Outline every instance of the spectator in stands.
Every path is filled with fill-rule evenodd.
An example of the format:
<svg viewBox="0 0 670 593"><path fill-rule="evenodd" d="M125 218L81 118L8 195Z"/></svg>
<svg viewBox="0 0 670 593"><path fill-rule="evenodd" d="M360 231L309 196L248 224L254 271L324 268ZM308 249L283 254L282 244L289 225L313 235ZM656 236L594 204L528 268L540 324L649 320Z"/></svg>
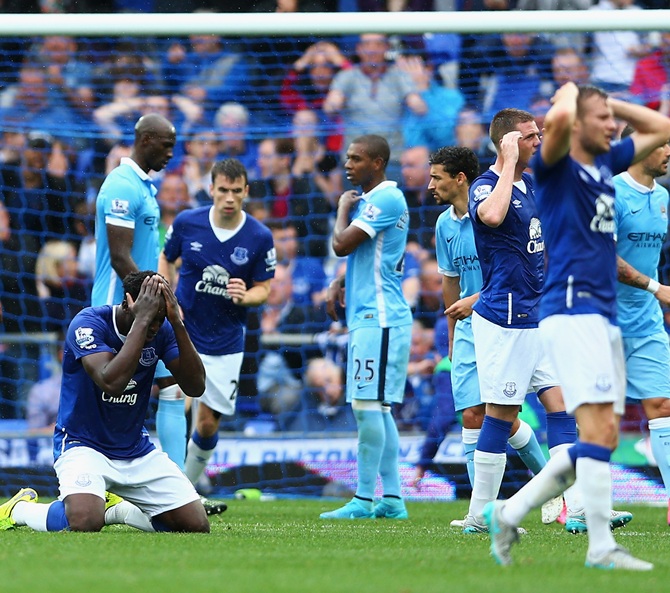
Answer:
<svg viewBox="0 0 670 593"><path fill-rule="evenodd" d="M178 174L174 173L168 173L162 178L156 197L160 210L160 217L159 230L160 236L159 243L162 247L165 241L165 235L172 224L175 218L180 212L193 206L189 194L187 185L183 178Z"/></svg>
<svg viewBox="0 0 670 593"><path fill-rule="evenodd" d="M249 180L257 179L258 175L256 170L258 154L258 147L249 135L249 112L245 106L237 102L227 102L220 106L214 118L214 127L220 138L218 160L229 158L236 158L244 165L249 174Z"/></svg>
<svg viewBox="0 0 670 593"><path fill-rule="evenodd" d="M405 114L403 125L403 134L405 146L409 147L420 146L427 146L430 151L446 144L452 145L455 141L454 130L459 112L464 105L465 101L463 94L456 88L451 88L444 86L437 81L434 74L434 64L429 60L425 60L420 56L398 56L396 63L400 69L410 75L420 95L427 107L427 113L419 114L410 111Z"/></svg>
<svg viewBox="0 0 670 593"><path fill-rule="evenodd" d="M38 253L35 270L37 291L43 315L43 330L48 331L60 331L65 332L71 320L88 302L88 293L86 285L79 276L77 266L77 250L72 243L60 240L52 240L45 243Z"/></svg>
<svg viewBox="0 0 670 593"><path fill-rule="evenodd" d="M292 299L297 305L313 305L318 306L322 304L325 297L324 291L326 287L326 277L321 258L299 255L298 242L298 233L295 224L291 221L272 219L265 222L272 233L278 262L287 266L290 274L293 288Z"/></svg>
<svg viewBox="0 0 670 593"><path fill-rule="evenodd" d="M258 168L263 179L250 182L249 197L265 199L272 218L291 220L296 226L300 240L300 254L321 257L326 255L326 240L330 231L329 216L331 210L330 205L315 185L306 177L295 177L292 173L292 162L294 147L292 139L282 139L266 138L259 144L258 159Z"/></svg>
<svg viewBox="0 0 670 593"><path fill-rule="evenodd" d="M216 132L212 129L203 127L192 130L185 143L185 153L178 169L187 185L191 202L203 205L211 203L211 197L209 193L210 174L212 166L216 160L219 148Z"/></svg>
<svg viewBox="0 0 670 593"><path fill-rule="evenodd" d="M49 376L33 384L28 392L25 411L28 429L32 433L52 434L57 418L62 377L63 345L61 341L57 349L57 362L54 366L53 371Z"/></svg>
<svg viewBox="0 0 670 593"><path fill-rule="evenodd" d="M660 46L650 55L639 60L635 69L633 81L629 91L641 102L649 108L658 109L664 97L664 92L670 82L670 32L662 32Z"/></svg>
<svg viewBox="0 0 670 593"><path fill-rule="evenodd" d="M410 216L410 231L408 237L408 243L410 250L416 250L416 243L420 248L433 251L434 226L442 210L435 201L431 192L427 190L430 180L429 151L426 146L417 146L403 150L400 160L401 168L401 187L406 198Z"/></svg>
<svg viewBox="0 0 670 593"><path fill-rule="evenodd" d="M609 93L620 93L627 92L633 80L637 60L651 53L651 48L647 41L647 36L636 31L596 31L592 33L591 64L591 82ZM616 10L637 11L642 9L634 4L634 0L600 0L590 8L594 10Z"/></svg>
<svg viewBox="0 0 670 593"><path fill-rule="evenodd" d="M552 10L587 10L591 5L593 0L516 0L516 10L537 10L541 11ZM564 32L547 34L542 36L548 39L557 47L571 47L581 52L586 51L587 47L587 35L583 33L573 33Z"/></svg>
<svg viewBox="0 0 670 593"><path fill-rule="evenodd" d="M343 369L329 358L318 357L311 360L307 366L304 381L305 385L303 407L298 414L293 415L292 421L287 424L286 430L291 431L318 432L351 432L356 431L356 421L350 406L346 405L344 386Z"/></svg>
<svg viewBox="0 0 670 593"><path fill-rule="evenodd" d="M573 82L579 85L584 85L589 83L590 74L584 59L583 55L573 48L569 47L560 47L556 49L552 58L552 75L554 88L557 89L569 82Z"/></svg>
<svg viewBox="0 0 670 593"><path fill-rule="evenodd" d="M407 369L407 389L403 403L395 411L395 416L400 430L426 429L430 419L430 410L434 395L433 372L440 358L435 349L434 342L434 329L425 327L421 321L415 320L412 326L412 338L410 350L410 358Z"/></svg>
<svg viewBox="0 0 670 593"><path fill-rule="evenodd" d="M492 77L483 101L483 111L487 119L502 109L512 106L521 109L528 109L531 100L539 94L550 94L551 70L551 58L554 52L553 47L548 41L535 34L507 32L500 35L499 42L488 54L490 68L489 73Z"/></svg>
<svg viewBox="0 0 670 593"><path fill-rule="evenodd" d="M220 36L212 34L199 34L189 36L187 45L178 40L169 46L162 64L162 72L166 89L169 94L182 94L205 106L209 116L213 115L218 106L227 101L238 101L243 98L248 87L249 70L241 54L228 48Z"/></svg>
<svg viewBox="0 0 670 593"><path fill-rule="evenodd" d="M0 129L20 131L40 129L55 135L62 135L75 128L76 118L69 106L53 102L50 98L46 71L39 65L26 60L20 69L18 82L5 89L0 95Z"/></svg>
<svg viewBox="0 0 670 593"><path fill-rule="evenodd" d="M496 155L495 149L487 132L487 128L484 124L484 119L480 112L471 107L465 107L459 115L456 127L456 145L469 148L477 155L480 165L480 171L484 171L495 161Z"/></svg>
<svg viewBox="0 0 670 593"><path fill-rule="evenodd" d="M442 297L442 276L439 272L437 262L432 256L421 263L421 269L419 278L420 282L420 287L419 296L416 307L413 312L415 320L420 320L426 328L434 328L437 317L444 309Z"/></svg>
<svg viewBox="0 0 670 593"><path fill-rule="evenodd" d="M75 206L74 217L74 228L80 239L79 247L77 253L77 270L79 275L85 282L88 286L89 293L95 274L96 243L95 238L95 214L93 205L81 199Z"/></svg>
<svg viewBox="0 0 670 593"><path fill-rule="evenodd" d="M390 163L387 167L387 176L391 179L397 178L399 171L399 160L403 145L402 130L402 119L405 106L419 116L427 113L428 109L410 76L396 65L388 62L386 56L389 49L388 39L384 34L362 34L356 46L358 62L354 67L339 72L334 78L323 106L325 112L331 114L342 113L344 125L344 147L348 146L353 138L361 134L379 134L387 138L391 149Z"/></svg>
<svg viewBox="0 0 670 593"><path fill-rule="evenodd" d="M342 192L342 170L340 165L338 152L329 151L328 144L322 141L316 112L309 109L303 109L295 112L292 122L292 134L294 141L295 154L292 167L292 174L297 177L308 176L334 208L337 203L337 199Z"/></svg>
<svg viewBox="0 0 670 593"><path fill-rule="evenodd" d="M433 0L356 0L359 12L382 12L386 11L390 12L405 11L430 11L434 10Z"/></svg>
<svg viewBox="0 0 670 593"><path fill-rule="evenodd" d="M37 62L42 64L46 70L50 99L54 104L66 104L80 116L90 119L96 100L92 79L93 69L90 63L81 59L77 55L78 46L76 40L72 37L51 35L43 38L37 49Z"/></svg>

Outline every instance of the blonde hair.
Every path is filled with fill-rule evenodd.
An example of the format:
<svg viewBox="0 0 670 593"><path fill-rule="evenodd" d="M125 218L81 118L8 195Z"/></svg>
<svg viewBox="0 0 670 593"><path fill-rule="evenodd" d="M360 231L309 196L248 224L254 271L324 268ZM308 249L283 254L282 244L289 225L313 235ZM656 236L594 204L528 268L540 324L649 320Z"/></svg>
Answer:
<svg viewBox="0 0 670 593"><path fill-rule="evenodd" d="M36 285L39 298L45 298L51 295L47 283L59 284L63 276L62 269L64 263L68 260L76 260L76 250L73 244L66 241L55 240L46 242L39 251L36 263Z"/></svg>

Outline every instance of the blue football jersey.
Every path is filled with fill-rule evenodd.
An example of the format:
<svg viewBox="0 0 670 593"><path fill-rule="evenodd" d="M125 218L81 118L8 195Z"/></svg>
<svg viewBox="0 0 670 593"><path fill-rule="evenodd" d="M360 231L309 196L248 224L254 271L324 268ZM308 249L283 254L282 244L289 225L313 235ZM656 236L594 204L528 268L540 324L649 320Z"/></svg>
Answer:
<svg viewBox="0 0 670 593"><path fill-rule="evenodd" d="M467 213L460 219L454 214L453 207L449 207L446 211L441 214L436 223L436 252L439 271L448 277L460 277L460 298L470 296L480 291L482 284L482 275L476 248L471 218Z"/></svg>
<svg viewBox="0 0 670 593"><path fill-rule="evenodd" d="M174 262L178 257L182 260L176 294L184 315L184 324L198 353L210 355L224 355L244 351L244 335L247 317L247 308L233 303L226 290L229 278L241 278L249 288L256 282L260 282L273 278L276 264L276 255L270 230L251 216L244 214L245 220L233 235L222 241L217 235L223 230L214 227L211 217L212 207L207 206L181 212L175 219L166 236L164 254L169 262Z"/></svg>
<svg viewBox="0 0 670 593"><path fill-rule="evenodd" d="M394 327L412 324L412 315L401 289L404 257L408 233L409 215L405 198L394 181L384 181L362 196L352 212L352 224L364 230L370 238L362 243L348 256L346 274L346 318L349 331L360 327Z"/></svg>
<svg viewBox="0 0 670 593"><path fill-rule="evenodd" d="M74 317L68 328L63 353L63 368L59 409L54 437L54 458L58 458L62 452L71 447L86 446L94 449L113 459L130 459L144 455L154 448L144 427L156 365L159 359L168 364L180 354L172 327L166 320L154 339L144 346L135 373L122 394L113 396L102 391L86 372L81 361L83 357L99 352L118 353L126 339L117 332L114 320L114 306L86 307Z"/></svg>
<svg viewBox="0 0 670 593"><path fill-rule="evenodd" d="M96 202L96 222L95 226L96 246L96 268L92 294L92 305L119 304L124 298L122 282L112 267L106 228L106 224L133 229L133 244L131 250L131 256L139 270L157 270L159 250L159 230L160 212L156 197L157 190L148 175L130 158L123 158L120 165L109 174L101 186Z"/></svg>
<svg viewBox="0 0 670 593"><path fill-rule="evenodd" d="M614 177L616 222L616 250L618 255L640 272L652 278L657 279L660 254L667 235L669 194L667 190L655 181L651 190L635 181L627 171ZM624 337L643 337L664 331L662 311L659 302L654 295L647 291L618 282L617 287L617 317Z"/></svg>
<svg viewBox="0 0 670 593"><path fill-rule="evenodd" d="M479 220L477 209L491 193L499 179L499 175L490 169L475 180L469 189L469 211L473 226L476 246L482 273L483 284L474 310L484 318L500 326L522 328L536 327L539 320L539 304L544 278L544 239L535 200L532 177L524 172L521 181L514 183L509 209L503 222L496 228L487 226Z"/></svg>
<svg viewBox="0 0 670 593"><path fill-rule="evenodd" d="M547 275L541 307L541 318L556 314L601 314L616 324L616 290L617 280L616 251L614 239L615 223L615 195L612 176L627 169L634 156L633 140L629 138L613 143L609 152L596 157L594 166L585 167L567 155L551 167L545 166L539 150L533 159L533 169L537 185L537 201L544 228L548 262Z"/></svg>

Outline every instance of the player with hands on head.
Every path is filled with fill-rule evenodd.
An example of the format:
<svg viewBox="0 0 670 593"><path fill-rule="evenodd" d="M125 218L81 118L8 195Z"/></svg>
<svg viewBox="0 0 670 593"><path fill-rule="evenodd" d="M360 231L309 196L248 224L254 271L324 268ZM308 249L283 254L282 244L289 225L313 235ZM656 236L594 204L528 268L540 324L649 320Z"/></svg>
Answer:
<svg viewBox="0 0 670 593"><path fill-rule="evenodd" d="M24 488L0 508L0 531L26 525L37 531L100 531L104 525L122 523L147 531L210 532L207 515L196 491L178 466L164 453L155 448L144 425L157 360L162 359L185 394L198 398L205 390L205 369L180 317L176 297L164 279L152 271L130 273L124 280L125 297L121 304L84 308L71 322L65 340L60 404L54 437L54 467L59 481L60 497L51 504L37 504L38 496L33 488Z"/></svg>
<svg viewBox="0 0 670 593"><path fill-rule="evenodd" d="M515 528L527 513L575 482L581 495L588 536L587 567L644 571L653 569L653 564L639 559L617 543L611 532L612 479L610 457L618 442L620 416L623 412L626 392L625 362L621 331L617 324L617 256L614 238L616 227L614 175L645 158L670 138L670 119L645 107L610 97L601 89L568 82L557 90L546 118L542 146L532 163L537 186L537 205L542 218L546 247L550 254L540 313L540 335L561 383L567 409L575 414L579 427L579 441L554 455L540 473L508 500L491 502L484 510L485 521L490 528L492 556L500 564L511 564L511 548L518 538ZM617 119L624 120L636 130L628 137L616 142Z"/></svg>

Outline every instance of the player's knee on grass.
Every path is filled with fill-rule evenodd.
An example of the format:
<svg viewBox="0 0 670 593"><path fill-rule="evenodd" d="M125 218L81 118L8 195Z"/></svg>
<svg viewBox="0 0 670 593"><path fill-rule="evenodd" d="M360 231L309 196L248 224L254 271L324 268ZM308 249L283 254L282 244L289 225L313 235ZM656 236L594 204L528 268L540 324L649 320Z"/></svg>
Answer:
<svg viewBox="0 0 670 593"><path fill-rule="evenodd" d="M177 532L200 533L210 533L210 525L204 507L200 501L195 501L168 512L158 515L155 519L161 522L168 530Z"/></svg>
<svg viewBox="0 0 670 593"><path fill-rule="evenodd" d="M69 526L69 531L88 532L99 532L104 527L105 523L104 519L105 505L104 500L94 495L88 494L79 494L66 497L65 502L65 511Z"/></svg>

